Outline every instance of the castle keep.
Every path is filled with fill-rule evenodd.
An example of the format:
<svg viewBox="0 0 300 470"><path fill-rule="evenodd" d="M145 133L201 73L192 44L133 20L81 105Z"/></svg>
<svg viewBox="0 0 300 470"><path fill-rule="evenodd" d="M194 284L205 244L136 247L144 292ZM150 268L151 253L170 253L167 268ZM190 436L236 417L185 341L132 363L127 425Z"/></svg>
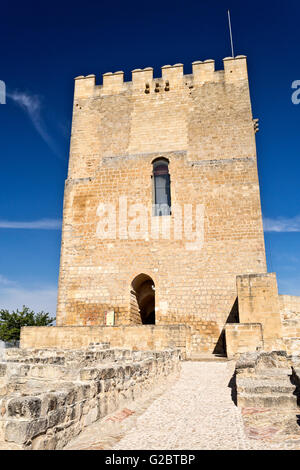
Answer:
<svg viewBox="0 0 300 470"><path fill-rule="evenodd" d="M213 350L236 301L236 275L250 273L266 273L266 264L256 159L255 134L249 92L246 58L241 56L234 59L224 59L224 71L215 71L215 61L193 62L193 75L184 75L182 64L162 66L162 78L153 79L153 68L132 71L132 82L123 82L123 72L103 74L103 86L95 85L95 75L75 78L74 108L69 169L65 192L64 221L57 319L57 325L105 325L105 312L114 310L116 325L140 324L143 320L139 311L136 292L145 282L145 296L155 302L155 324L189 324L193 330L193 343L195 348ZM122 239L117 232L116 239L97 239L97 209L100 203L114 203L118 209L120 196L127 196L127 205L141 203L147 205L151 217L160 217L152 214L153 194L153 162L160 158L167 163L170 180L171 205L202 204L204 211L204 229L203 246L197 250L188 250L184 240L175 240L172 231L169 239ZM161 218L174 218L173 210L171 214ZM155 288L151 294L151 281Z"/></svg>
<svg viewBox="0 0 300 470"><path fill-rule="evenodd" d="M300 448L298 418L300 399L300 297L278 295L276 274L267 272L256 156L257 119L253 119L249 91L246 56L224 59L224 70L216 71L214 61L193 62L193 74L184 75L182 64L163 66L161 78L153 78L153 68L133 70L131 82L124 82L123 72L104 73L102 86L97 84L94 75L76 77L69 168L65 187L61 255L56 327L22 327L20 347L0 351L0 449L128 449L143 445L146 449L164 448L217 448ZM172 419L172 439L163 440L170 428L170 415ZM150 404L149 415L140 416ZM135 428L125 439L130 426ZM186 358L196 362L182 363Z"/></svg>
<svg viewBox="0 0 300 470"><path fill-rule="evenodd" d="M38 339L33 331L26 327L22 332L23 346L86 347L90 341L110 341L112 345L137 348L177 346L191 357L203 352L236 353L249 350L281 348L283 335L276 276L267 272L257 167L255 135L257 123L252 114L248 80L246 56L223 59L224 69L216 71L214 60L197 61L192 64L192 74L184 75L183 64L162 66L161 78L153 78L153 68L132 70L132 82L124 82L124 72L107 73L103 75L103 85L97 85L94 74L75 78L74 104L69 167L65 188L62 242L56 329L47 329L47 338Z"/></svg>

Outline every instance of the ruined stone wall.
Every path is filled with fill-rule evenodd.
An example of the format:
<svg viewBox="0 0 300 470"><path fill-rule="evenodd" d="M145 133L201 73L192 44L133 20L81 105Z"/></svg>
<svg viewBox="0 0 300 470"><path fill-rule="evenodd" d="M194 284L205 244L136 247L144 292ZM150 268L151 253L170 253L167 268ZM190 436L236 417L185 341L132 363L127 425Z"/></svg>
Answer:
<svg viewBox="0 0 300 470"><path fill-rule="evenodd" d="M285 331L285 336L300 336L300 296L279 295L279 302L281 317L283 323L283 327Z"/></svg>
<svg viewBox="0 0 300 470"><path fill-rule="evenodd" d="M177 376L180 368L180 350L175 350L134 352L123 349L109 349L109 344L99 344L84 350L65 351L61 350L22 350L12 349L6 351L4 361L0 362L0 449L30 449L35 450L50 449L61 449L87 426L96 421L142 397L148 398L160 387L164 387Z"/></svg>
<svg viewBox="0 0 300 470"><path fill-rule="evenodd" d="M156 325L184 323L192 327L192 347L194 351L214 350L236 299L235 279L237 274L266 272L266 264L256 159L255 139L245 57L224 60L224 71L214 71L214 61L193 63L193 75L183 75L183 65L162 67L162 77L154 80L152 68L133 71L132 82L124 83L122 73L103 75L103 86L95 85L95 76L79 77L75 80L74 108L68 179L65 188L62 244L57 315L57 325L103 325L106 311L114 309L116 326L134 322L134 315L130 317L131 293L131 281L142 272L151 277L155 283ZM146 204L152 215L152 160L162 156L168 159L171 182L171 201L181 206L203 204L204 212L204 242L199 249L189 250L185 239L176 239L172 230L170 238L154 240L150 232L142 239L132 239L116 229L116 238L104 240L96 236L99 203L113 203L118 211L120 195L127 198L129 225L132 216L131 205L138 203ZM149 226L158 220L174 224L174 212L170 217L149 217Z"/></svg>
<svg viewBox="0 0 300 470"><path fill-rule="evenodd" d="M290 354L300 354L300 297L297 296L279 295L279 303L281 316L282 328L282 332L284 340L287 350Z"/></svg>

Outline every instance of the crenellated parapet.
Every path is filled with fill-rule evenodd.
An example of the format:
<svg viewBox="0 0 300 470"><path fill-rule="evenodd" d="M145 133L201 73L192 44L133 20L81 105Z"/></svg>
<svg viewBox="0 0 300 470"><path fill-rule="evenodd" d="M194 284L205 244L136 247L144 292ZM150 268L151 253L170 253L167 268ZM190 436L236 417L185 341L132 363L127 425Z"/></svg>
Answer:
<svg viewBox="0 0 300 470"><path fill-rule="evenodd" d="M118 71L114 73L110 72L103 74L103 80L102 85L96 87L95 75L81 76L75 78L75 98L87 98L96 95L107 95L118 94L124 92L130 88L135 92L141 92L148 94L163 91L170 91L182 87L187 78L191 79L194 86L201 86L211 82L218 82L223 79L226 84L248 79L246 56L241 55L234 57L227 57L223 59L224 69L219 71L215 69L215 61L211 59L203 61L194 61L192 64L192 75L184 75L184 68L183 64L179 63L172 65L166 65L160 68L162 72L160 78L153 78L153 67L148 67L141 69L134 69L132 72L132 82L124 82L124 71Z"/></svg>
<svg viewBox="0 0 300 470"><path fill-rule="evenodd" d="M213 82L215 78L215 61L210 59L203 61L196 61L192 63L192 66L194 81L195 84L203 84L210 81Z"/></svg>
<svg viewBox="0 0 300 470"><path fill-rule="evenodd" d="M153 69L154 68L148 67L144 69L134 69L132 72L132 85L134 90L145 89L146 91L146 85L148 85L152 84L153 80Z"/></svg>
<svg viewBox="0 0 300 470"><path fill-rule="evenodd" d="M230 82L232 82L243 79L248 79L247 69L247 65L246 56L242 55L241 55L234 58L230 57L224 58L223 60L225 76L225 81Z"/></svg>
<svg viewBox="0 0 300 470"><path fill-rule="evenodd" d="M116 93L123 91L124 87L124 72L122 71L118 71L114 73L111 73L111 72L103 74L103 91L107 92L108 94L118 92Z"/></svg>
<svg viewBox="0 0 300 470"><path fill-rule="evenodd" d="M95 86L95 76L96 75L93 74L86 76L79 76L75 78L74 97L75 98L86 98L90 97L94 94Z"/></svg>
<svg viewBox="0 0 300 470"><path fill-rule="evenodd" d="M170 86L176 86L181 85L184 77L184 73L183 64L179 63L172 66L170 65L166 65L161 68L162 70L162 78L164 81L168 81Z"/></svg>

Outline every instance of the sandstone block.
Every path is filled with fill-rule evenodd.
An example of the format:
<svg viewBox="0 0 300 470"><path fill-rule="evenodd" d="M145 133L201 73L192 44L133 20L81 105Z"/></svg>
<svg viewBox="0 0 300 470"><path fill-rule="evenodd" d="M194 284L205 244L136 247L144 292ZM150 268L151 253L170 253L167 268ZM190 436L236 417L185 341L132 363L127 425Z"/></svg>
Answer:
<svg viewBox="0 0 300 470"><path fill-rule="evenodd" d="M7 405L8 416L12 417L33 418L39 418L41 411L41 399L37 397L26 396L22 397L14 398L9 401Z"/></svg>

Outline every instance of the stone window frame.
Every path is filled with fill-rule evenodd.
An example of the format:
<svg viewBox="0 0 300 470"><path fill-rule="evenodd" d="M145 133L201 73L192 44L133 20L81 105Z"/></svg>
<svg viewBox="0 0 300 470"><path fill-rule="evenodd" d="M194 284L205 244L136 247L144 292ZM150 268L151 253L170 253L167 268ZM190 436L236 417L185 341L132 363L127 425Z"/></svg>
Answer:
<svg viewBox="0 0 300 470"><path fill-rule="evenodd" d="M171 199L172 201L171 192L171 178L169 166L170 166L170 160L165 157L161 156L156 158L151 162L152 166L152 172L151 176L152 180L152 205L153 209L152 212L152 216L171 216L172 213L171 208ZM165 164L167 168L168 182L168 194L167 196L168 200L168 204L163 204L165 211L158 207L159 203L156 203L156 195L155 176L154 172L155 166L161 162Z"/></svg>

